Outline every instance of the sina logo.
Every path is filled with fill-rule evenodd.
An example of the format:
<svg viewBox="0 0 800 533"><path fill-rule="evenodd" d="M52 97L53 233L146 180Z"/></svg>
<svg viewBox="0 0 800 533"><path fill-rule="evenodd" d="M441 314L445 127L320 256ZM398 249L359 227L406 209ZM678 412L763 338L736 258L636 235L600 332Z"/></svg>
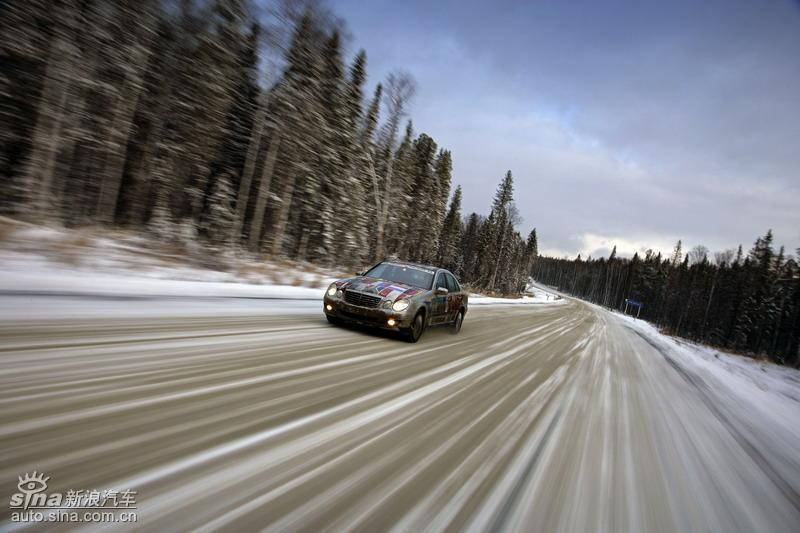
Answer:
<svg viewBox="0 0 800 533"><path fill-rule="evenodd" d="M24 477L19 475L18 489L22 491L12 495L11 502L11 507L26 509L30 506L36 507L45 505L47 500L47 495L43 493L47 487L47 483L50 477L45 477L43 473L38 474L35 470L32 475L25 473Z"/></svg>

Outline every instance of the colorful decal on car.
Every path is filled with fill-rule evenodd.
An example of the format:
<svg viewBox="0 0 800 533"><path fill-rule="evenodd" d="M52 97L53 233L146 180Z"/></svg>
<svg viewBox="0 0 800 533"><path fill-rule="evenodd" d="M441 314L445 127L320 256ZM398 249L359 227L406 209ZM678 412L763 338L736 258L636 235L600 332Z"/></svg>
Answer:
<svg viewBox="0 0 800 533"><path fill-rule="evenodd" d="M378 294L383 297L385 297L389 295L389 294L395 290L392 286L386 286L379 290Z"/></svg>
<svg viewBox="0 0 800 533"><path fill-rule="evenodd" d="M411 297L424 291L420 289L416 289L401 283L371 278L350 278L336 281L335 284L341 289L347 289L365 293L376 294L391 301L393 301L402 296Z"/></svg>
<svg viewBox="0 0 800 533"><path fill-rule="evenodd" d="M394 294L393 298L402 294L406 291L406 287L389 284L380 289L378 294L383 297L387 297Z"/></svg>
<svg viewBox="0 0 800 533"><path fill-rule="evenodd" d="M448 313L453 313L459 309L463 300L463 295L459 294L449 295L448 302L448 307L447 309Z"/></svg>

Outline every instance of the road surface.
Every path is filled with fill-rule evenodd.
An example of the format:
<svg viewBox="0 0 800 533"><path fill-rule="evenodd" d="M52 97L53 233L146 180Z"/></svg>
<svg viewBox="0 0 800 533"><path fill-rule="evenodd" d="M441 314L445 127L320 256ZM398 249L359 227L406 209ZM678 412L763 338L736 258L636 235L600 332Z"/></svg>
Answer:
<svg viewBox="0 0 800 533"><path fill-rule="evenodd" d="M51 313L25 312L32 299L8 296L1 303L20 312L0 325L0 529L15 529L7 503L21 474L35 470L50 475L48 492L112 488L137 490L137 527L157 531L197 530L340 531L800 531L800 445L741 415L725 395L670 357L668 352L612 314L580 302L535 306L488 306L471 308L460 335L430 328L417 345L388 336L327 325L319 303L285 303L285 313L275 303L224 298L203 301L115 300L91 304L117 311L82 317L83 303L54 297Z"/></svg>

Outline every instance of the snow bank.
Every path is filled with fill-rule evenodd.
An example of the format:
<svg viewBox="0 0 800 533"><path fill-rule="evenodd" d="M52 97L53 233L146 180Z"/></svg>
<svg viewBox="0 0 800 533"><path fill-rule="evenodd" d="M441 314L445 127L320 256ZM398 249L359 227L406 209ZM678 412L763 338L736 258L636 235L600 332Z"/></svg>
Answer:
<svg viewBox="0 0 800 533"><path fill-rule="evenodd" d="M567 301L565 299L551 292L545 290L537 286L529 285L526 291L526 295L521 298L504 298L484 296L479 294L469 294L469 305L527 305L534 304L538 305L545 304L561 304Z"/></svg>
<svg viewBox="0 0 800 533"><path fill-rule="evenodd" d="M195 281L141 277L132 274L127 276L51 270L34 270L25 272L13 271L0 271L0 291L7 294L94 295L128 297L190 297L209 298L228 297L243 298L321 300L323 293L322 288L281 285L227 282Z"/></svg>
<svg viewBox="0 0 800 533"><path fill-rule="evenodd" d="M747 428L761 428L747 433L771 435L773 439L783 440L789 449L800 441L800 371L770 363L728 353L660 333L652 324L614 311L615 317L647 339L673 361L692 375L700 378L698 382L703 383L722 408L732 413ZM791 462L795 468L800 467L796 458L788 454L778 460Z"/></svg>
<svg viewBox="0 0 800 533"><path fill-rule="evenodd" d="M262 261L245 254L213 254L197 249L183 249L179 246L169 247L136 235L89 229L75 230L31 225L3 219L5 232L0 247L0 290L7 295L31 294L145 297L228 297L274 299L320 299L323 291L338 274L302 263Z"/></svg>
<svg viewBox="0 0 800 533"><path fill-rule="evenodd" d="M45 295L62 298L80 296L139 298L248 298L259 299L320 301L326 287L343 273L319 268L310 264L260 261L252 257L227 255L204 257L202 250L171 250L142 236L91 229L75 230L38 226L2 219L10 230L0 245L0 292L6 296ZM560 303L565 300L537 286L528 286L528 295L519 299L499 298L476 295L470 295L470 305L510 305ZM220 262L218 268L203 268L202 263L212 264Z"/></svg>

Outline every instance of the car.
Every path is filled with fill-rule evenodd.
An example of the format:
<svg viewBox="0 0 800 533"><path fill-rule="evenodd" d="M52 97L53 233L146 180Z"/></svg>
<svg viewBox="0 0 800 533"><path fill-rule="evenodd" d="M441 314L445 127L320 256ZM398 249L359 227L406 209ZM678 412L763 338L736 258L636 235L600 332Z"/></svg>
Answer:
<svg viewBox="0 0 800 533"><path fill-rule="evenodd" d="M402 261L388 260L379 263L365 272L358 272L355 277L337 280L328 287L323 298L323 309L328 321L333 324L354 323L402 333L411 342L417 342L427 327L433 325L448 325L453 333L460 332L468 307L468 296L452 273L445 269L432 266Z"/></svg>

